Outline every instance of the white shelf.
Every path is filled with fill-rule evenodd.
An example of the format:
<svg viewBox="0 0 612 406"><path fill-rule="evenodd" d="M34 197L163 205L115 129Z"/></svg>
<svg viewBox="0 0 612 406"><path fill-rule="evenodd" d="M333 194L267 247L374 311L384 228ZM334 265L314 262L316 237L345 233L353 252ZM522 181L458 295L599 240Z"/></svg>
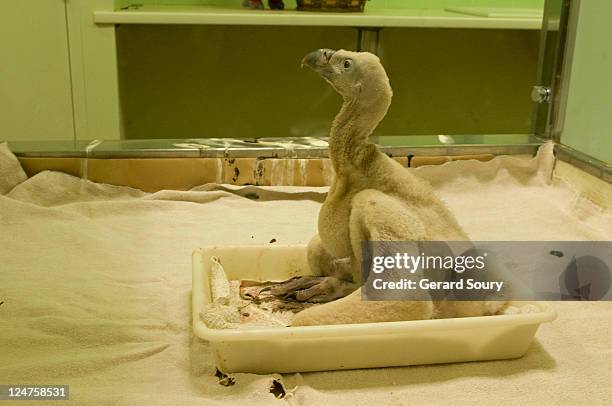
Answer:
<svg viewBox="0 0 612 406"><path fill-rule="evenodd" d="M465 14L483 17L502 18L522 18L543 19L543 9L529 8L485 7L446 7L445 10L462 14Z"/></svg>
<svg viewBox="0 0 612 406"><path fill-rule="evenodd" d="M381 9L371 8L362 13L305 12L292 10L275 11L267 10L250 10L239 8L226 8L207 6L145 5L135 9L94 12L94 22L98 24L190 24L213 25L269 25L292 26L339 26L362 27L421 27L499 29L513 29L536 30L541 28L542 21L541 17L516 17L500 16L492 17L469 15L443 10L419 9Z"/></svg>

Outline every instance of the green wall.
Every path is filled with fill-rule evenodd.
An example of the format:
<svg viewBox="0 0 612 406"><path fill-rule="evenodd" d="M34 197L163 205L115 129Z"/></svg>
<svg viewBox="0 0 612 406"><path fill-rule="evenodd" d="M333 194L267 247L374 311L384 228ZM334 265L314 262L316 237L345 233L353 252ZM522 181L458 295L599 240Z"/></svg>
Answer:
<svg viewBox="0 0 612 406"><path fill-rule="evenodd" d="M300 69L299 62L307 52L322 47L356 49L357 30L350 28L300 27L183 26L143 26L121 25L117 30L121 100L126 138L243 137L326 135L331 120L340 107L340 97L323 81L309 71ZM515 133L529 133L532 107L529 92L536 79L538 46L538 32L526 30L482 30L460 29L388 28L381 31L380 56L389 74L394 92L393 105L378 131L379 135Z"/></svg>
<svg viewBox="0 0 612 406"><path fill-rule="evenodd" d="M569 74L569 86L567 90L567 103L565 111L565 120L561 137L561 142L608 163L612 163L612 26L609 21L612 14L612 0L583 0L579 2L575 40L573 50L573 57L566 69L570 69Z"/></svg>
<svg viewBox="0 0 612 406"><path fill-rule="evenodd" d="M340 105L340 99L326 84L311 72L299 69L299 61L306 52L322 47L356 49L357 31L351 28L299 27L137 26L118 25L117 36L121 116L126 138L238 137L326 135L330 122ZM239 7L241 0L6 0L0 17L1 53L8 62L0 65L0 139L61 139L116 138L120 137L115 75L115 27L95 26L91 19L92 10L135 3L214 4ZM390 112L378 131L378 135L482 133L528 133L531 108L528 92L536 77L537 31L514 30L413 29L383 29L381 35L381 57L390 74L395 96ZM513 7L541 6L541 0L371 0L367 8L440 8L446 5ZM295 0L287 0L288 8L294 7Z"/></svg>

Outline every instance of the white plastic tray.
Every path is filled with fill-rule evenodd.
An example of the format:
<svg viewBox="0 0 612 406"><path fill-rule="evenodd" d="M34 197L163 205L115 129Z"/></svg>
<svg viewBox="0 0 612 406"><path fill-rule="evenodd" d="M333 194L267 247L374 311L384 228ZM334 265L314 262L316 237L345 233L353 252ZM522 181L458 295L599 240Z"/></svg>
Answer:
<svg viewBox="0 0 612 406"><path fill-rule="evenodd" d="M201 321L199 315L205 304L210 302L209 274L212 256L219 257L229 279L280 280L309 273L305 245L274 245L211 246L195 250L193 254L193 327L195 335L209 342L220 370L227 372L280 373L398 366L517 358L525 354L540 324L557 318L554 309L543 302L533 302L543 311L536 313L464 318L360 324L277 328L265 328L254 330L232 330L210 329ZM530 302L519 302L522 306Z"/></svg>

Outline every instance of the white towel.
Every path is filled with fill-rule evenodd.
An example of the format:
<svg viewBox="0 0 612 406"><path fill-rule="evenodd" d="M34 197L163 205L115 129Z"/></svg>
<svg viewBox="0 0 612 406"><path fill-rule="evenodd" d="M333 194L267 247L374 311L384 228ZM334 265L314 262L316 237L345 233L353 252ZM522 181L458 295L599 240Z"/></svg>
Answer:
<svg viewBox="0 0 612 406"><path fill-rule="evenodd" d="M163 191L152 195L126 188L87 183L68 175L50 171L23 181L6 196L0 195L0 303L0 369L0 383L69 384L71 401L57 404L118 405L171 405L232 404L266 405L276 400L268 390L277 375L235 374L235 386L219 386L209 346L191 336L191 253L194 248L210 244L268 243L273 237L280 243L306 243L315 233L322 189L308 188L310 195L297 195L294 188L275 188L273 199L253 200L239 196L241 189L211 185L188 192ZM283 376L286 389L299 385L291 400L295 404L612 404L611 368L612 360L612 303L573 302L556 305L560 319L541 327L536 341L523 359L516 360L384 369L328 372ZM423 167L415 172L429 180L473 240L612 239L612 216L554 177L551 183L546 169L553 161L550 149L538 158L499 157L489 162L457 161L437 167Z"/></svg>
<svg viewBox="0 0 612 406"><path fill-rule="evenodd" d="M0 143L0 194L6 194L17 185L27 179L27 175L22 168L18 160L15 156L9 149L7 143Z"/></svg>

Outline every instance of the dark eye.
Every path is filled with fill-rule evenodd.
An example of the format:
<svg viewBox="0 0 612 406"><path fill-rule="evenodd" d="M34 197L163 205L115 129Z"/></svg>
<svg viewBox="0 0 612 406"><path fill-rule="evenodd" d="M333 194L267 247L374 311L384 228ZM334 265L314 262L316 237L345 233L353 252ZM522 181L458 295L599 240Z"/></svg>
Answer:
<svg viewBox="0 0 612 406"><path fill-rule="evenodd" d="M348 69L350 68L352 64L351 60L348 59L344 61L343 65L344 69Z"/></svg>

